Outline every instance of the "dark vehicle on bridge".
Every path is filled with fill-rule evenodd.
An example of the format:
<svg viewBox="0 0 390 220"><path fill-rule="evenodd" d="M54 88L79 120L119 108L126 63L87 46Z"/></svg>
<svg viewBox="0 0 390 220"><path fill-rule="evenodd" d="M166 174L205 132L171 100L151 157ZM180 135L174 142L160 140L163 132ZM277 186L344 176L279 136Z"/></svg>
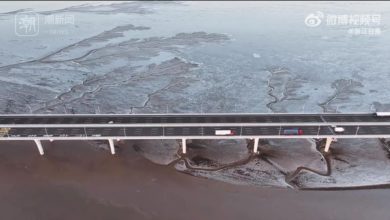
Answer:
<svg viewBox="0 0 390 220"><path fill-rule="evenodd" d="M284 129L282 134L285 135L303 135L303 133L304 133L302 129L294 128L290 129Z"/></svg>

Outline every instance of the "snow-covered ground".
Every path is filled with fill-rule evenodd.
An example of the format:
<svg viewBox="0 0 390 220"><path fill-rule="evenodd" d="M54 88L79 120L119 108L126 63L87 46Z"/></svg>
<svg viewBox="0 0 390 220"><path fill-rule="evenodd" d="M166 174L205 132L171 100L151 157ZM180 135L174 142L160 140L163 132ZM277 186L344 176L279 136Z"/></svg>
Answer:
<svg viewBox="0 0 390 220"><path fill-rule="evenodd" d="M223 2L89 2L74 2L64 5L54 3L0 2L0 48L0 113L140 113L239 112L368 112L389 110L390 100L388 86L390 82L390 36L387 31L390 24L390 4L386 2L369 3L365 2ZM176 168L192 174L230 182L247 184L300 187L357 186L388 183L390 179L385 167L389 165L382 143L377 140L340 140L330 155L323 155L316 144L310 140L298 140L284 141L271 140L263 142L261 155L251 155L247 141L195 141L189 145L189 155L184 158L178 152L179 142L154 142L140 141L135 144L139 152L156 163L165 164L173 163ZM353 35L348 31L352 28L372 28L364 26L327 25L327 18L322 18L322 24L317 27L309 27L304 23L306 16L319 11L324 15L380 15L380 24L373 27L381 29L377 36ZM35 36L18 36L15 30L20 13L35 13L39 18L39 33ZM49 24L52 17L73 18L73 22L62 24Z"/></svg>

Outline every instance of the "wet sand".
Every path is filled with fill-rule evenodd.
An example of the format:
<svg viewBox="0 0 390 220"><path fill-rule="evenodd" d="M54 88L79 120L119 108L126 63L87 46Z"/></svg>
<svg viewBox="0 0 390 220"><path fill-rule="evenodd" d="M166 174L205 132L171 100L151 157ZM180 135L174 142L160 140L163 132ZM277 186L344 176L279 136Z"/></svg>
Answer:
<svg viewBox="0 0 390 220"><path fill-rule="evenodd" d="M0 208L2 219L143 219L290 219L388 219L388 201L390 201L390 189L333 191L298 191L290 189L268 188L249 186L241 186L195 177L178 172L169 167L154 164L138 155L128 143L120 147L117 155L111 156L107 150L97 148L89 143L81 141L45 143L46 156L41 158L32 142L2 142L0 146L0 174L2 178L0 182Z"/></svg>

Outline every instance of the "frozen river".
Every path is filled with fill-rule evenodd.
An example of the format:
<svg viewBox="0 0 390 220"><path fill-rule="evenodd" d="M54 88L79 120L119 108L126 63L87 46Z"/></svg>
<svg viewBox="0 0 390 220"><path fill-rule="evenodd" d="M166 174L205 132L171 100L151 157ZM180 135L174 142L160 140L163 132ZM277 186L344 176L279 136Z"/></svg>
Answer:
<svg viewBox="0 0 390 220"><path fill-rule="evenodd" d="M135 113L244 112L260 113L269 112L368 112L390 110L389 84L390 80L390 36L387 29L390 24L390 2L378 2L374 4L366 2L137 2L92 2L48 3L6 2L0 4L0 49L0 113ZM384 142L377 140L345 141L338 142L339 149L325 157L312 139L289 142L272 140L263 143L261 156L252 158L246 147L248 143L237 141L193 143L188 158L179 159L177 143L161 143L137 142L137 151L156 163L169 164L184 172L234 183L288 187L318 187L361 186L387 184L390 180L390 175L379 167L390 167ZM315 174L305 170L299 173L293 172L302 167L316 170ZM369 158L364 149L370 145ZM218 148L223 148L224 154L218 154ZM310 24L308 18L319 19Z"/></svg>
<svg viewBox="0 0 390 220"><path fill-rule="evenodd" d="M76 3L71 7L62 8L54 3L52 7L29 3L39 18L39 33L33 37L16 36L15 31L15 15L31 12L22 3L8 4L9 11L0 14L0 27L4 32L1 37L0 65L1 93L1 112L6 113L73 111L79 113L98 111L103 112L129 112L135 106L134 112L342 112L369 112L378 109L387 109L390 99L388 95L390 48L390 38L387 32L390 13L390 3L382 2L374 5L366 3L333 2L307 3L292 2L284 3L256 2L225 2L221 4L217 2L149 3L134 2L105 4L91 2L86 4ZM343 15L359 16L368 15L380 15L379 22L366 25L340 25L327 23L331 17ZM178 70L143 78L134 83L136 75L150 75L150 66L159 67L168 63ZM308 28L304 21L308 14L321 12L324 17L321 26ZM376 34L350 34L355 29L381 31ZM64 19L71 16L74 22L50 22L50 18ZM21 85L26 91L12 92Z"/></svg>

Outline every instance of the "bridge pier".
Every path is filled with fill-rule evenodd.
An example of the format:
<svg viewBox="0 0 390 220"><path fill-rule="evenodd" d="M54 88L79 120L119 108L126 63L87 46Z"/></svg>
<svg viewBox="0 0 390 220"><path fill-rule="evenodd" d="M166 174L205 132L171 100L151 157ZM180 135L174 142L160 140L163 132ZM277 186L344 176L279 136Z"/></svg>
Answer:
<svg viewBox="0 0 390 220"><path fill-rule="evenodd" d="M254 153L258 153L259 138L254 138L254 144L253 151Z"/></svg>
<svg viewBox="0 0 390 220"><path fill-rule="evenodd" d="M115 147L113 139L108 139L109 144L111 153L113 156L115 153Z"/></svg>
<svg viewBox="0 0 390 220"><path fill-rule="evenodd" d="M44 155L44 150L42 145L41 140L37 139L34 139L34 143L35 142L37 147L40 154L40 155Z"/></svg>
<svg viewBox="0 0 390 220"><path fill-rule="evenodd" d="M330 146L332 142L332 138L331 137L327 137L329 138L326 138L325 151L326 152L328 152L330 148Z"/></svg>
<svg viewBox="0 0 390 220"><path fill-rule="evenodd" d="M184 137L182 140L182 153L185 154L187 153L187 145L186 140Z"/></svg>

